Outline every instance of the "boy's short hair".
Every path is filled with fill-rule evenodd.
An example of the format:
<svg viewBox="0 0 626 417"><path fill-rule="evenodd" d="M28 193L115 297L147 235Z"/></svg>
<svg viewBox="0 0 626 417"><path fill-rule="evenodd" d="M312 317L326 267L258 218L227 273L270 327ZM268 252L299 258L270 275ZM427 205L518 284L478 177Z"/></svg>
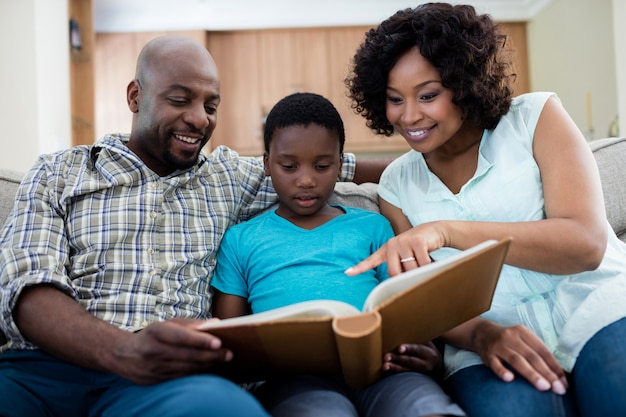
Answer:
<svg viewBox="0 0 626 417"><path fill-rule="evenodd" d="M323 96L314 93L300 92L286 96L275 104L267 116L264 128L264 143L265 151L269 152L270 143L275 129L293 126L307 126L313 123L325 128L338 133L340 148L342 154L345 141L345 134L343 121L337 110L331 102Z"/></svg>

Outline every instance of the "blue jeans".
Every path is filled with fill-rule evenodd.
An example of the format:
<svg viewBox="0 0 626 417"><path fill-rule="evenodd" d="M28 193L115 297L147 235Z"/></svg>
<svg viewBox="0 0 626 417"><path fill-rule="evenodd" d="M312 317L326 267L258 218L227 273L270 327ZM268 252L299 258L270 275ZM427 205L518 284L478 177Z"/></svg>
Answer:
<svg viewBox="0 0 626 417"><path fill-rule="evenodd" d="M256 416L269 417L252 395L230 381L214 375L206 374L187 377L149 386L140 386L117 376L72 365L40 351L24 351L10 350L0 355L0 417L13 417L57 416L61 417L108 416L173 416L223 417Z"/></svg>
<svg viewBox="0 0 626 417"><path fill-rule="evenodd" d="M465 414L456 404L452 403L449 397L437 383L429 376L415 372L405 372L390 375L363 389L353 389L348 387L340 377L311 375L299 375L268 381L259 386L254 392L273 417L392 417L437 415L464 416Z"/></svg>
<svg viewBox="0 0 626 417"><path fill-rule="evenodd" d="M572 387L577 394L576 401L581 417L606 416L626 416L626 360L626 317L617 322L610 325L600 331L586 344L577 360L572 373Z"/></svg>
<svg viewBox="0 0 626 417"><path fill-rule="evenodd" d="M598 332L583 348L577 359L575 367L568 377L570 382L567 394L563 396L537 390L518 374L513 382L503 382L488 367L481 365L466 368L452 375L447 382L450 395L466 412L468 416L493 417L505 416L510 417L565 417L626 416L626 400L624 394L626 387L626 319L621 319Z"/></svg>

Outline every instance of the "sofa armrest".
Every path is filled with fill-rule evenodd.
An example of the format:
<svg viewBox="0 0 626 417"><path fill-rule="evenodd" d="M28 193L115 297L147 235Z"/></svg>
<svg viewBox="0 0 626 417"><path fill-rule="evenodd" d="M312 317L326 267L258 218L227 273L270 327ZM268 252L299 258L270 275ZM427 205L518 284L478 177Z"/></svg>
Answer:
<svg viewBox="0 0 626 417"><path fill-rule="evenodd" d="M16 171L5 169L0 169L0 227L3 225L15 202L15 195L18 187L22 179L23 175L22 173Z"/></svg>

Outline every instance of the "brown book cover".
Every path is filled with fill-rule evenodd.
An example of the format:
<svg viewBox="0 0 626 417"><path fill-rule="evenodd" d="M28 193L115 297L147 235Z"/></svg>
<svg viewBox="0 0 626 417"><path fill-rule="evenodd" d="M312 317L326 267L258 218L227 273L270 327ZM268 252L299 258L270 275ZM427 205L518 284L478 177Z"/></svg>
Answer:
<svg viewBox="0 0 626 417"><path fill-rule="evenodd" d="M208 321L200 328L221 338L224 346L233 351L234 359L223 367L222 372L242 382L263 379L285 373L343 374L347 384L356 388L365 387L380 378L383 355L403 343L424 343L489 309L499 276L511 239L504 239L500 241L490 240L444 259L403 273L382 282L370 293L361 311L346 303L330 300L307 301L256 314L217 321Z"/></svg>

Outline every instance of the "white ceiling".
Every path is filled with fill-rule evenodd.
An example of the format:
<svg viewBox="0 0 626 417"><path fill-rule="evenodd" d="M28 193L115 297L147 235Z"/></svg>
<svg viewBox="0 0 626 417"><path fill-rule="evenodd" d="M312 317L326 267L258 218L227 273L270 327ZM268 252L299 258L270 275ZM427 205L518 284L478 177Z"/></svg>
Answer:
<svg viewBox="0 0 626 417"><path fill-rule="evenodd" d="M194 30L229 30L295 27L370 25L378 23L400 9L412 7L420 3L404 0L196 0L93 0L94 8L94 26L96 32L128 32ZM498 21L529 21L552 0L467 0L465 1L449 1L453 3L472 3L480 13L488 13Z"/></svg>

